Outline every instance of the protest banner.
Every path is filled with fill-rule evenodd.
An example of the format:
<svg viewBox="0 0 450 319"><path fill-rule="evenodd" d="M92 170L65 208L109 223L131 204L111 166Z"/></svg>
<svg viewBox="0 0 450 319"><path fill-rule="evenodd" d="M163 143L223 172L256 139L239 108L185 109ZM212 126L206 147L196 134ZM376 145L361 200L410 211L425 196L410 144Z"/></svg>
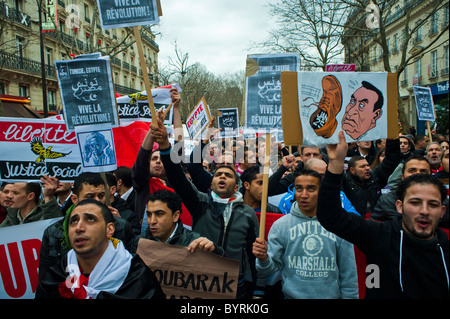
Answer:
<svg viewBox="0 0 450 319"><path fill-rule="evenodd" d="M299 71L300 65L300 59L299 54L285 53L287 54L275 54L249 55L247 59L246 76L245 101L245 125L246 129L254 129L255 131L264 133L274 130L281 130L281 88L280 71Z"/></svg>
<svg viewBox="0 0 450 319"><path fill-rule="evenodd" d="M97 0L97 5L98 5L101 24L102 28L106 29L144 25L159 24L159 16L161 16L160 1L158 0Z"/></svg>
<svg viewBox="0 0 450 319"><path fill-rule="evenodd" d="M432 95L431 88L427 87L413 86L413 90L415 98L417 115L418 119L422 121L426 121L427 125L427 129L429 136L430 142L432 141L432 137L430 125L430 122L434 122L436 120L435 113L434 104Z"/></svg>
<svg viewBox="0 0 450 319"><path fill-rule="evenodd" d="M39 182L42 175L50 175L55 177L62 181L71 181L82 172L80 153L77 144L75 132L68 132L64 121L48 119L0 118L0 181L17 182L32 181Z"/></svg>
<svg viewBox="0 0 450 319"><path fill-rule="evenodd" d="M64 116L68 130L73 131L75 127L87 125L109 124L114 127L119 125L115 95L112 79L110 61L104 58L78 58L80 59L55 61L55 63L64 112Z"/></svg>
<svg viewBox="0 0 450 319"><path fill-rule="evenodd" d="M155 275L168 299L192 299L196 298L207 299L232 299L236 298L239 272L239 261L221 257L212 253L202 251L197 249L194 253L188 252L187 247L167 244L145 239L140 239L138 244L137 253L148 267L151 268Z"/></svg>
<svg viewBox="0 0 450 319"><path fill-rule="evenodd" d="M146 91L142 91L117 98L119 117L121 121L126 120L151 121L152 117L151 111L149 105ZM170 88L175 87L181 93L182 91L178 84L175 84L151 89L152 97L156 111L168 108L172 101L170 93ZM172 124L173 114L173 110L171 108L164 121L164 125Z"/></svg>
<svg viewBox="0 0 450 319"><path fill-rule="evenodd" d="M200 101L189 115L186 122L186 127L188 131L189 136L193 141L199 138L204 130L207 128L211 120L210 112L204 97L202 97Z"/></svg>
<svg viewBox="0 0 450 319"><path fill-rule="evenodd" d="M40 181L40 177L44 174L53 176L64 182L73 182L76 176L83 172L80 150L77 141L76 132L67 132L64 120L55 118L37 119L11 118L0 118L0 180L9 182ZM142 142L149 129L149 125L145 122L136 121L124 123L119 127L112 128L117 165L132 167L135 161ZM42 146L38 141L42 138Z"/></svg>
<svg viewBox="0 0 450 319"><path fill-rule="evenodd" d="M239 125L238 108L229 108L227 109L218 109L218 128L221 128L220 135L222 138L229 137L239 137Z"/></svg>
<svg viewBox="0 0 450 319"><path fill-rule="evenodd" d="M358 141L369 141L384 138L394 139L398 138L397 114L398 110L397 100L398 96L396 74L381 72L337 72L333 73L323 72L282 72L281 77L282 112L282 123L283 131L290 133L285 135L285 145L322 145L338 143L338 132L343 129L347 142ZM366 112L361 112L367 103Z"/></svg>
<svg viewBox="0 0 450 319"><path fill-rule="evenodd" d="M61 219L56 218L25 224L0 228L0 299L33 299L38 283L39 259L41 244L41 239L46 228Z"/></svg>

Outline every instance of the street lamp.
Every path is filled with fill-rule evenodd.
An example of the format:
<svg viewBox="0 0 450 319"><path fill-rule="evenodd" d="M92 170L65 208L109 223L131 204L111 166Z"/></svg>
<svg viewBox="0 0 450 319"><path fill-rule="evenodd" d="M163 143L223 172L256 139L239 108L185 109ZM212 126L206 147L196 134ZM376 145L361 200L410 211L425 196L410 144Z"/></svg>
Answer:
<svg viewBox="0 0 450 319"><path fill-rule="evenodd" d="M42 28L42 0L36 0L38 7L39 22L40 42L41 64L42 87L44 118L48 117L48 110L47 89L46 80L45 63L44 48L44 44Z"/></svg>

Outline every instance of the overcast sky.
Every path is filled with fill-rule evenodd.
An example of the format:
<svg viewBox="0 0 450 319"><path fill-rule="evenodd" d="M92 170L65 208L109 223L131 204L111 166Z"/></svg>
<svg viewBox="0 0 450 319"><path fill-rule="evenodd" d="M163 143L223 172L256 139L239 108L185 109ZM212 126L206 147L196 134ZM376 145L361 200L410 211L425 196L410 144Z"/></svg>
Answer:
<svg viewBox="0 0 450 319"><path fill-rule="evenodd" d="M160 47L159 58L159 67L167 66L168 56L174 57L174 43L176 39L179 49L185 53L189 53L189 65L199 62L207 67L208 71L216 74L231 73L245 69L246 54L257 53L266 53L256 49L249 50L252 42L261 42L268 38L268 31L272 28L273 20L269 14L266 4L268 0L185 0L180 1L170 0L161 2L163 14L158 28L154 28L162 33L155 38Z"/></svg>

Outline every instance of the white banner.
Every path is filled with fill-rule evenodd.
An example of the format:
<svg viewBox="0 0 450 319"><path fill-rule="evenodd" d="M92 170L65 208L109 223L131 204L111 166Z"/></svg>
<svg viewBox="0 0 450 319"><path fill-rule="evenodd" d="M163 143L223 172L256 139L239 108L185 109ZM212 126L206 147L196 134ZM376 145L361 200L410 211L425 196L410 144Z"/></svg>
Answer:
<svg viewBox="0 0 450 319"><path fill-rule="evenodd" d="M51 119L40 119L6 118L0 118L0 180L11 182L24 182L39 181L43 174L56 177L61 181L72 181L82 172L81 159L80 153L78 147L75 133L66 131L66 124L62 121Z"/></svg>
<svg viewBox="0 0 450 319"><path fill-rule="evenodd" d="M147 93L144 91L116 98L118 107L119 117L121 121L126 120L151 121L151 112L149 107ZM173 84L162 87L159 87L151 90L156 112L157 111L162 108L164 110L170 105L172 100L171 98L170 89L175 88L181 93L182 91L178 84ZM164 124L168 125L172 124L173 108L171 108L165 119Z"/></svg>
<svg viewBox="0 0 450 319"><path fill-rule="evenodd" d="M46 228L61 218L56 218L20 225L0 228L0 299L33 299L38 282L39 258L42 237Z"/></svg>

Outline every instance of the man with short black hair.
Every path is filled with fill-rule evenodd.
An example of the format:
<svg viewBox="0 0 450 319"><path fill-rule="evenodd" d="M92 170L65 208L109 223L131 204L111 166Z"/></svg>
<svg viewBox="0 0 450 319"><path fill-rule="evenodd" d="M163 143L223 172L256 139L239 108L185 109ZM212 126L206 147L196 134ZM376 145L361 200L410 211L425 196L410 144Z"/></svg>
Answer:
<svg viewBox="0 0 450 319"><path fill-rule="evenodd" d="M240 178L242 182L241 192L243 195L244 203L253 208L255 212L261 212L261 206L263 186L263 175L261 172L261 167L257 166L254 166L247 169L241 174ZM281 210L277 207L267 202L267 212L281 214Z"/></svg>
<svg viewBox="0 0 450 319"><path fill-rule="evenodd" d="M43 183L44 190L43 194L44 200L40 201L41 189L41 185L38 183L14 183L12 191L12 203L8 210L8 214L4 221L0 225L0 227L4 227L22 224L47 219L62 217L61 213L54 194L58 186L58 181L56 178L45 175L40 179Z"/></svg>
<svg viewBox="0 0 450 319"><path fill-rule="evenodd" d="M86 299L164 299L164 294L154 274L144 263L138 255L133 256L126 250L121 241L112 237L115 231L114 222L114 217L107 206L94 199L88 199L80 202L66 217L64 232L70 243L72 248L58 263L52 266L39 282L35 295L36 299L49 298Z"/></svg>
<svg viewBox="0 0 450 319"><path fill-rule="evenodd" d="M447 208L442 203L447 196L447 190L436 178L428 174L415 174L402 181L397 188L397 196L396 207L399 214L395 219L382 222L367 221L346 212L339 204L340 200L339 191L344 169L344 164L348 146L343 131L339 131L339 144L327 146L327 153L329 157L329 165L319 191L317 211L317 217L320 223L329 231L357 246L366 256L368 265L376 265L376 282L374 287L366 287L366 299L449 299L449 243L447 235L436 226Z"/></svg>
<svg viewBox="0 0 450 319"><path fill-rule="evenodd" d="M306 169L299 172L295 172L294 187L295 191L294 200L290 213L275 221L270 230L267 243L258 238L253 245L253 253L258 259L256 264L259 274L266 276L270 276L276 272L281 270L284 297L290 299L358 299L358 284L353 246L345 240L333 235L324 229L317 220L316 215L321 176L318 172Z"/></svg>
<svg viewBox="0 0 450 319"><path fill-rule="evenodd" d="M178 194L174 192L166 190L160 190L149 194L147 204L147 221L148 227L144 235L137 236L134 240L131 252L135 253L137 249L138 243L141 238L153 240L173 245L186 246L189 251L193 252L198 248L205 251L213 252L221 256L225 253L222 248L215 245L212 241L205 237L184 227L180 217L182 210L182 201Z"/></svg>
<svg viewBox="0 0 450 319"><path fill-rule="evenodd" d="M136 193L133 187L132 174L131 168L124 166L119 166L113 173L117 179L117 192L121 198L125 200L128 206L131 210L136 211L135 203L136 199Z"/></svg>
<svg viewBox="0 0 450 319"><path fill-rule="evenodd" d="M395 204L397 199L395 192L395 189L391 189L388 193L381 195L369 219L380 221L384 221L390 219L396 218L398 214ZM428 161L425 157L416 155L409 158L403 165L402 171L401 180L403 180L415 174L431 174L431 169L430 165Z"/></svg>
<svg viewBox="0 0 450 319"><path fill-rule="evenodd" d="M400 154L399 139L393 140L387 138L386 145L386 157L372 172L367 160L361 156L353 156L348 163L348 169L344 176L342 183L342 187L345 194L361 217L366 218L368 214L372 212L381 194L381 189L385 187L389 177L398 165L400 161Z"/></svg>
<svg viewBox="0 0 450 319"><path fill-rule="evenodd" d="M59 261L64 254L71 249L70 243L67 238L64 238L63 226L64 220L60 220L46 228L43 235L39 260L39 278L41 278L50 267ZM66 212L66 216L72 211L79 202L86 199L93 199L105 204L106 200L105 184L99 173L85 172L76 177L73 186L73 193L70 198L73 204ZM125 220L115 215L114 223L115 227L114 237L120 239L123 243L126 249L130 249L132 240L135 236L129 223ZM118 211L111 207L108 209L118 216Z"/></svg>
<svg viewBox="0 0 450 319"><path fill-rule="evenodd" d="M213 241L223 248L227 257L240 261L239 282L237 292L237 298L252 298L256 280L255 258L252 253L252 245L255 239L259 234L259 225L256 215L252 209L242 201L242 195L238 190L239 179L234 167L226 165L219 166L213 175L210 187L210 192L204 193L197 190L187 178L180 163L176 164L171 159L172 147L168 139L166 128L158 118L158 127L151 127L152 136L159 143L161 150L161 158L166 170L167 177L177 194L179 194L192 217L193 230Z"/></svg>

